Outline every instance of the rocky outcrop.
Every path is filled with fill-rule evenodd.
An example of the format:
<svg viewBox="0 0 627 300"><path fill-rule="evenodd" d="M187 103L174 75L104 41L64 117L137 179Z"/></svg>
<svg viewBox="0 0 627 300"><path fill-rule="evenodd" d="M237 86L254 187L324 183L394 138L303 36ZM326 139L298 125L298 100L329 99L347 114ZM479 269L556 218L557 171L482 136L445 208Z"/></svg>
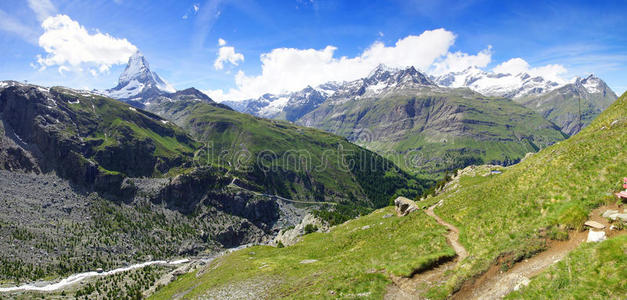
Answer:
<svg viewBox="0 0 627 300"><path fill-rule="evenodd" d="M308 224L316 227L317 231L326 232L330 229L327 223L317 218L311 214L307 214L300 223L293 228L282 231L274 238L272 244L276 246L277 245L290 246L296 244L305 233L305 228Z"/></svg>
<svg viewBox="0 0 627 300"><path fill-rule="evenodd" d="M415 202L407 198L400 196L402 197L399 197L394 200L395 208L396 212L398 216L405 216L411 213L412 212L419 210L419 209Z"/></svg>

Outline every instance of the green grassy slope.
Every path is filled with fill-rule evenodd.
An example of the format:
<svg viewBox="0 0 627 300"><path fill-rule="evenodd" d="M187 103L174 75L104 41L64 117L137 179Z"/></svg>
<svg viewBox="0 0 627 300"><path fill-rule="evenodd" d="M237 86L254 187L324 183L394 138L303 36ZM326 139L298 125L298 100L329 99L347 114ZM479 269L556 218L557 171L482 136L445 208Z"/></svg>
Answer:
<svg viewBox="0 0 627 300"><path fill-rule="evenodd" d="M488 269L501 256L514 260L523 258L543 249L553 232L579 227L591 209L605 202L615 201L611 193L619 189L627 163L627 96L626 93L579 134L545 149L514 166L502 169L503 174L488 176L462 176L456 184L438 196L427 199L418 204L423 207L440 201L444 203L434 211L446 221L452 223L460 229L460 241L469 252L469 256L458 264L445 282L432 288L426 296L430 298L444 298L460 287L467 280ZM326 297L331 289L342 290L347 294L366 293L373 298L381 298L383 286L390 282L385 276L364 285L363 272L371 268L404 274L395 270L408 270L421 267L424 263L410 260L399 268L397 259L411 257L415 259L451 250L422 238L412 239L409 234L420 234L444 242L441 226L425 226L433 223L429 217L419 212L406 219L400 218L379 219L384 211L392 212L390 207L337 227L329 234L313 234L296 246L280 249L261 247L236 252L221 259L202 271L202 276L196 278L196 274L188 274L161 290L154 298L163 299L187 290L189 297L201 295L212 288L218 289L245 282L251 278L276 278L270 297ZM303 266L300 261L311 258L318 259L324 268L319 273L310 265ZM362 225L373 225L374 231L359 231ZM612 274L600 273L600 278L612 280ZM348 258L357 259L354 267ZM376 225L378 219L384 224ZM583 294L584 298L593 295Z"/></svg>
<svg viewBox="0 0 627 300"><path fill-rule="evenodd" d="M471 255L445 287L445 294L460 286L461 282L486 269L499 255L507 253L515 257L521 257L543 248L545 235L559 226L575 228L580 226L590 210L605 202L614 200L611 192L619 189L627 162L627 94L621 97L585 129L569 139L543 150L505 171L502 175L470 180L454 191L442 194L433 200L444 200L444 205L436 210L437 214L460 228L460 240L467 248Z"/></svg>
<svg viewBox="0 0 627 300"><path fill-rule="evenodd" d="M188 101L180 101L163 104L152 110L173 121L189 131L198 140L206 143L206 147L197 157L197 163L217 164L226 167L237 177L255 189L293 199L312 201L330 201L347 203L370 207L381 207L387 205L394 194L401 193L411 196L419 195L430 181L418 179L409 175L384 158L357 146L340 137L316 129L300 127L286 122L267 120L236 112L212 103Z"/></svg>
<svg viewBox="0 0 627 300"><path fill-rule="evenodd" d="M442 258L454 256L454 251L447 244L443 235L447 230L421 212L415 213L403 218L394 217L382 218L385 214L393 213L393 209L389 207L378 210L367 216L343 224L333 228L330 233L315 233L305 236L303 242L287 248L276 248L268 246L257 246L239 251L214 261L208 269L184 275L158 292L152 299L170 299L175 295L181 296L185 299L198 297L215 288L228 290L232 293L236 292L234 287L241 283L264 281L270 289L254 291L271 298L309 299L331 297L349 298L361 294L369 298L382 298L389 283L388 273L408 276L416 269L425 268ZM317 260L313 263L303 264L303 260Z"/></svg>
<svg viewBox="0 0 627 300"><path fill-rule="evenodd" d="M201 145L195 141L180 128L156 115L142 110L136 109L124 103L109 98L91 95L84 95L62 88L52 88L51 92L64 100L60 103L69 114L74 126L67 126L66 130L69 135L81 137L89 147L86 151L88 158L94 158L105 170L123 173L130 176L151 176L166 173L172 168L178 168L184 165L191 166L194 151Z"/></svg>
<svg viewBox="0 0 627 300"><path fill-rule="evenodd" d="M522 97L513 100L542 115L547 119L559 126L563 132L572 135L578 132L584 127L591 123L597 116L617 99L617 95L604 83L601 84L601 89L595 93L591 93L580 85L571 83L549 92L538 96Z"/></svg>
<svg viewBox="0 0 627 300"><path fill-rule="evenodd" d="M556 126L542 118L542 116L508 99L500 98L487 98L463 89L442 91L434 89L432 90L404 90L385 95L380 98L369 98L349 99L341 101L328 101L312 112L306 115L298 122L347 137L358 144L390 158L402 168L409 171L429 174L436 177L448 170L452 170L474 164L492 163L507 164L515 163L528 152L534 152L566 137Z"/></svg>
<svg viewBox="0 0 627 300"><path fill-rule="evenodd" d="M627 236L620 236L600 243L587 243L570 253L567 258L552 266L545 272L532 280L529 285L521 290L508 295L507 299L588 299L592 298L601 299L623 299L627 293Z"/></svg>

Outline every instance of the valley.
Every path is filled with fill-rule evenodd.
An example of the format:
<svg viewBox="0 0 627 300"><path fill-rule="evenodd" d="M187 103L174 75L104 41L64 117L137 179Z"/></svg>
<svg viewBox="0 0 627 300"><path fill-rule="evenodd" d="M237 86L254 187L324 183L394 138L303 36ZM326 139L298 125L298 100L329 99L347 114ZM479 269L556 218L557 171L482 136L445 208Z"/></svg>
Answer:
<svg viewBox="0 0 627 300"><path fill-rule="evenodd" d="M579 2L453 1L130 1L0 0L0 177L0 300L281 299L489 300L514 299L627 299L627 76L627 28L623 14L627 4L614 1Z"/></svg>

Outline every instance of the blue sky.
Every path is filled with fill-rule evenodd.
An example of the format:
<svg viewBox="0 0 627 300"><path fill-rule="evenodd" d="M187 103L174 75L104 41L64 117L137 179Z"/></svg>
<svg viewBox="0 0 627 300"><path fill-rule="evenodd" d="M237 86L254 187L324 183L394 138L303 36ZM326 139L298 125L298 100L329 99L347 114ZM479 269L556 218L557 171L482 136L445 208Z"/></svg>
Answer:
<svg viewBox="0 0 627 300"><path fill-rule="evenodd" d="M568 80L577 75L595 74L604 79L619 95L627 89L627 4L623 1L455 1L409 0L387 1L331 1L309 0L277 1L241 1L67 0L5 0L0 3L0 79L28 80L39 84L101 89L115 86L131 50L140 49L150 62L152 68L177 89L193 86L206 91L215 97L246 97L268 91L288 90L319 83L327 78L342 80L361 76L377 62L399 66L412 64L429 73L452 71L472 65L489 70L513 58L522 58L532 71ZM215 63L222 56L221 64Z"/></svg>

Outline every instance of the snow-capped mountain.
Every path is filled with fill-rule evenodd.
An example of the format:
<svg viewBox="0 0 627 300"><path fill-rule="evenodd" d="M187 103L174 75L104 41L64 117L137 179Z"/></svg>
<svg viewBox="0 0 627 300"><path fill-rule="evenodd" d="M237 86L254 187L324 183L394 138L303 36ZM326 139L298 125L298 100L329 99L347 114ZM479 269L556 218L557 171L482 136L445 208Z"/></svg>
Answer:
<svg viewBox="0 0 627 300"><path fill-rule="evenodd" d="M402 69L391 68L384 65L380 64L366 77L349 82L341 85L331 97L334 98L367 97L371 97L396 90L405 88L431 86L436 86L436 84L424 74L418 71L412 66Z"/></svg>
<svg viewBox="0 0 627 300"><path fill-rule="evenodd" d="M148 96L154 96L166 93L173 93L177 91L154 72L150 70L149 64L141 52L138 51L130 57L127 65L124 71L119 78L119 81L117 86L104 92L108 96L117 99L125 99L140 100L134 98Z"/></svg>
<svg viewBox="0 0 627 300"><path fill-rule="evenodd" d="M569 83L543 94L528 97L514 98L513 100L541 114L547 119L558 125L563 132L569 135L575 134L592 121L597 116L617 99L617 96L605 82L592 74L584 78L578 77Z"/></svg>
<svg viewBox="0 0 627 300"><path fill-rule="evenodd" d="M515 74L507 74L487 72L474 67L471 67L463 71L450 73L439 76L433 76L432 78L438 85L452 88L467 87L486 96L494 96L512 98L517 98L543 94L555 89L563 84L549 80L539 76L532 76L526 73Z"/></svg>
<svg viewBox="0 0 627 300"><path fill-rule="evenodd" d="M340 84L334 82L330 82L314 87L308 86L302 90L294 92L276 95L272 94L265 94L256 99L249 99L241 101L224 101L223 103L238 111L265 118L276 119L281 119L291 121L295 121L303 115L316 108L338 89Z"/></svg>
<svg viewBox="0 0 627 300"><path fill-rule="evenodd" d="M373 97L382 93L404 88L429 86L436 87L435 83L426 76L418 71L413 67L402 69L391 68L381 64L377 67L366 77L349 82L330 82L314 87L309 86L300 91L278 95L266 94L256 99L250 99L242 101L227 101L221 102L238 111L248 113L260 117L295 121L309 112L315 109L329 98L342 99L353 97Z"/></svg>

